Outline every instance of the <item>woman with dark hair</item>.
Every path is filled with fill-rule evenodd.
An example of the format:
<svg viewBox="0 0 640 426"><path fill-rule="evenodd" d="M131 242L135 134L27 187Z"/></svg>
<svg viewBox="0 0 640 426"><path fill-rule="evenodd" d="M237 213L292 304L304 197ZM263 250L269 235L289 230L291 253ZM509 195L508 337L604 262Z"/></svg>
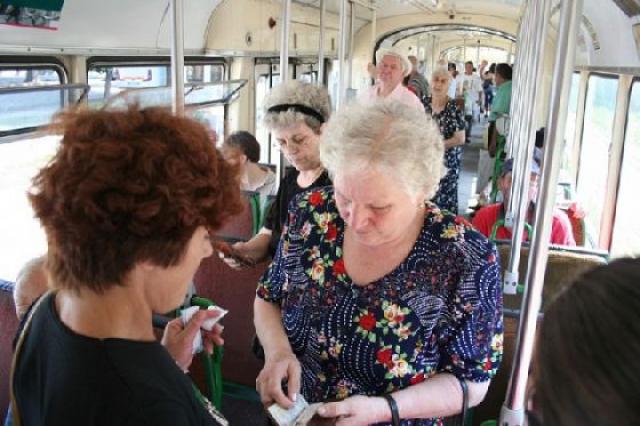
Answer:
<svg viewBox="0 0 640 426"><path fill-rule="evenodd" d="M539 334L533 387L531 425L541 423L560 426L571 425L607 425L626 426L637 425L640 413L640 328L637 323L640 310L640 259L618 259L610 264L596 268L585 274L558 296L545 311L544 320Z"/></svg>
<svg viewBox="0 0 640 426"><path fill-rule="evenodd" d="M218 155L204 127L189 119L174 116L165 110L131 107L126 111L85 111L65 113L57 117L53 128L64 133L59 148L51 162L36 175L29 197L34 210L46 232L48 243L47 261L48 283L51 290L33 308L17 344L12 377L13 415L19 417L23 425L149 424L160 425L216 425L195 395L190 381L183 373L191 364L193 341L205 320L217 316L215 311L199 311L185 327L180 319L169 322L160 345L156 340L152 325L152 314L169 312L181 304L199 263L213 251L209 233L242 208L234 169ZM222 344L220 326L203 333L210 352L212 343Z"/></svg>
<svg viewBox="0 0 640 426"><path fill-rule="evenodd" d="M254 191L259 192L262 202L270 195L275 195L277 190L277 182L275 174L267 168L259 165L260 157L260 145L254 136L250 133L246 131L238 131L231 134L224 142L221 149L222 155L227 161L240 167L240 172L239 176L241 189L247 191Z"/></svg>

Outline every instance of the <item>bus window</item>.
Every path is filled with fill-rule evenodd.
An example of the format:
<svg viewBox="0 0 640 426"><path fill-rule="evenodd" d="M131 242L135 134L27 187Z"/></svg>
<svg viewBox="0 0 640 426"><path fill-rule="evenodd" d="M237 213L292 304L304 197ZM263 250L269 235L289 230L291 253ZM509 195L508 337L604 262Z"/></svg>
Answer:
<svg viewBox="0 0 640 426"><path fill-rule="evenodd" d="M274 146L270 146L270 136L268 130L263 126L264 109L263 102L266 95L272 87L270 83L269 75L262 74L257 77L255 97L255 112L256 110L255 136L261 146L261 162L272 164L279 166L280 162L280 153ZM274 87L280 83L280 74L271 74L272 84Z"/></svg>
<svg viewBox="0 0 640 426"><path fill-rule="evenodd" d="M619 257L640 254L640 201L637 196L637 190L636 186L640 180L640 80L633 82L629 106L620 179L611 249L612 257Z"/></svg>
<svg viewBox="0 0 640 426"><path fill-rule="evenodd" d="M89 95L89 105L96 107L101 107L107 98L127 89L149 87L161 87L169 85L169 67L164 65L146 66L133 66L117 64L111 65L103 65L98 64L89 66L88 73L88 83L91 88Z"/></svg>
<svg viewBox="0 0 640 426"><path fill-rule="evenodd" d="M19 67L5 68L0 66L0 88L5 87L24 87L43 86L63 84L63 77L60 69L44 66L46 67L25 68Z"/></svg>
<svg viewBox="0 0 640 426"><path fill-rule="evenodd" d="M4 206L0 223L0 233L4 241L0 245L0 279L14 281L20 269L28 260L46 253L47 247L45 235L38 221L35 217L26 195L32 179L40 168L44 166L53 156L58 146L60 138L56 136L46 136L9 143L0 143L0 204Z"/></svg>
<svg viewBox="0 0 640 426"><path fill-rule="evenodd" d="M185 65L185 83L212 83L222 81L224 80L224 65L218 64L204 64L200 65Z"/></svg>
<svg viewBox="0 0 640 426"><path fill-rule="evenodd" d="M575 128L577 113L577 107L580 83L580 73L574 73L572 76L570 93L568 105L568 111L565 132L565 143L560 172L561 174L560 179L564 182L568 182L571 175L572 166L572 159L574 146Z"/></svg>
<svg viewBox="0 0 640 426"><path fill-rule="evenodd" d="M617 78L598 75L590 75L588 83L583 134L580 153L577 187L577 198L581 205L587 213L585 220L591 240L597 245L600 234L600 227L606 190L608 171L609 151L612 140L612 135L618 83Z"/></svg>

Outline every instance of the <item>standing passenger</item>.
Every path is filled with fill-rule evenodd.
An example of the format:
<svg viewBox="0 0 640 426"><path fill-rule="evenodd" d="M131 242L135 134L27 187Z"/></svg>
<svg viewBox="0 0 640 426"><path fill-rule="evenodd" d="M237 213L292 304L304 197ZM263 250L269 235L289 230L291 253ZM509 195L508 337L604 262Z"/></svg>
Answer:
<svg viewBox="0 0 640 426"><path fill-rule="evenodd" d="M426 111L437 123L444 141L445 152L444 162L447 169L447 173L440 182L439 188L433 200L436 205L455 214L458 212L458 185L462 148L465 141L465 123L462 113L456 105L455 100L449 97L447 93L451 76L444 68L438 68L432 73L431 86L432 96L426 99Z"/></svg>
<svg viewBox="0 0 640 426"><path fill-rule="evenodd" d="M310 188L332 185L328 175L320 162L319 153L319 139L324 124L330 116L331 108L329 96L325 88L295 80L291 80L272 89L265 99L264 125L270 130L277 145L294 168L289 170L280 184L277 195L265 219L264 226L257 235L247 242L236 243L232 246L237 254L254 262L266 260L274 255L287 217L287 211L290 201L299 193ZM222 253L219 254L229 266L238 269L243 266L231 257L225 257Z"/></svg>
<svg viewBox="0 0 640 426"><path fill-rule="evenodd" d="M396 102L383 101L368 105L356 104L338 114L329 122L321 144L321 158L334 180L334 187L319 188L299 195L289 206L289 217L276 257L259 285L254 306L256 330L265 350L265 365L256 382L262 401L290 408L299 392L311 402L337 401L324 405L319 412L323 417L339 417L339 425L391 424L392 418L403 419L401 425L439 425L439 418L459 413L463 407L462 386L468 386L469 406L481 402L502 357L502 297L495 246L463 221L428 202L444 172L442 140L436 125L421 112Z"/></svg>
<svg viewBox="0 0 640 426"><path fill-rule="evenodd" d="M173 116L164 110L131 108L121 112L90 111L65 113L57 117L55 126L64 132L59 149L51 162L36 175L29 197L48 239L47 268L51 292L40 298L30 314L16 348L12 386L16 403L12 408L14 417L20 415L21 425L79 425L96 424L213 425L217 423L196 398L190 380L183 373L192 363L192 343L204 320L217 315L214 311L199 311L184 328L180 319L169 322L160 345L156 340L152 325L152 314L169 312L180 305L201 260L213 252L209 233L242 207L233 169L217 154L204 127L191 120ZM219 325L204 335L209 352L213 343L222 344Z"/></svg>
<svg viewBox="0 0 640 426"><path fill-rule="evenodd" d="M411 64L406 56L398 50L394 49L381 49L376 52L376 70L377 82L372 86L364 90L358 97L358 101L365 104L382 99L394 100L401 103L423 110L423 106L419 98L402 84L404 77L410 74L411 70Z"/></svg>

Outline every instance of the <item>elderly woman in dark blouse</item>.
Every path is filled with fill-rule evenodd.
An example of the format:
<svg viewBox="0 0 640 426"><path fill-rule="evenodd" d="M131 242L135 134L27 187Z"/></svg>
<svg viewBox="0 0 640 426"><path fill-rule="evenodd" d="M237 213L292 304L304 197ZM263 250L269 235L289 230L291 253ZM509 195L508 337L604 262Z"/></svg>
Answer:
<svg viewBox="0 0 640 426"><path fill-rule="evenodd" d="M360 425L391 422L406 425L436 425L440 417L458 414L463 406L463 385L468 386L470 406L481 402L502 357L502 300L495 246L467 223L425 200L431 199L444 172L442 140L436 126L423 112L388 100L368 106L356 105L332 118L322 134L321 159L333 179L334 187L313 189L297 196L290 205L288 218L275 259L260 283L254 307L257 333L264 346L266 363L256 383L264 404L274 402L289 408L300 392L308 402L337 401L325 404L319 411L321 416L337 418L337 424ZM287 380L287 390L280 385Z"/></svg>
<svg viewBox="0 0 640 426"><path fill-rule="evenodd" d="M445 153L445 165L447 169L447 173L440 182L439 188L433 200L436 205L455 214L458 214L458 184L462 150L465 139L465 123L463 113L456 105L455 100L448 97L447 92L451 76L445 68L439 68L433 72L431 81L432 95L425 100L425 110L437 123L444 141Z"/></svg>

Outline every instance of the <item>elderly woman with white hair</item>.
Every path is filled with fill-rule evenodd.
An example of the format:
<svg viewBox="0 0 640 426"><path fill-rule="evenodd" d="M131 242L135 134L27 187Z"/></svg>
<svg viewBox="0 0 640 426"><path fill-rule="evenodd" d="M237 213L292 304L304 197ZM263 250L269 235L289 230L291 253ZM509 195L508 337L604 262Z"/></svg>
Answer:
<svg viewBox="0 0 640 426"><path fill-rule="evenodd" d="M256 383L263 402L291 407L299 393L310 402L327 402L317 411L321 416L335 419L338 425L394 424L411 425L431 425L462 410L465 392L470 406L481 402L502 358L502 297L495 246L463 220L443 211L429 202L445 169L442 164L443 144L437 126L422 112L395 102L383 101L366 105L356 104L333 117L324 130L320 146L321 158L335 185L302 193L290 204L288 221L274 261L260 282L254 307L256 329L265 350L265 365Z"/></svg>
<svg viewBox="0 0 640 426"><path fill-rule="evenodd" d="M393 100L416 108L421 110L424 108L419 98L410 90L402 84L404 78L410 74L412 69L411 63L406 55L394 48L390 49L381 49L376 52L376 84L364 90L357 98L360 103L368 103L382 99Z"/></svg>
<svg viewBox="0 0 640 426"><path fill-rule="evenodd" d="M293 168L289 170L281 182L275 199L265 218L263 227L257 235L247 242L235 243L232 247L236 256L219 255L227 264L236 269L240 269L245 265L265 260L274 255L278 244L287 215L288 205L295 195L310 188L332 185L328 175L320 162L319 153L319 142L322 129L331 114L330 98L326 89L313 84L292 80L276 87L265 97L264 124L271 132L276 144ZM240 262L237 258L245 260Z"/></svg>
<svg viewBox="0 0 640 426"><path fill-rule="evenodd" d="M458 214L458 184L461 162L462 146L465 142L465 129L466 125L463 113L456 105L456 101L448 96L448 89L451 78L451 74L444 68L438 68L432 73L431 84L431 96L426 98L425 110L437 123L444 141L445 155L444 163L447 169L447 173L440 182L438 191L433 200L436 205L455 214Z"/></svg>

